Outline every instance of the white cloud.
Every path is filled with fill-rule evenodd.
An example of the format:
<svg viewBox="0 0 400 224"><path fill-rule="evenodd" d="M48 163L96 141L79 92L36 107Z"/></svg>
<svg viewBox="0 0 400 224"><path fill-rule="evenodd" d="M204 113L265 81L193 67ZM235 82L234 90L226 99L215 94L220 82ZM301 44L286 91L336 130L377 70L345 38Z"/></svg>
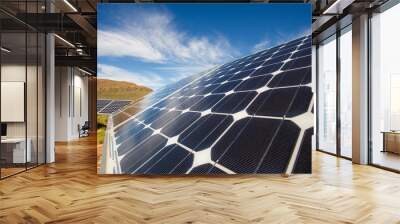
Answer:
<svg viewBox="0 0 400 224"><path fill-rule="evenodd" d="M154 61L160 61L164 60L162 53L155 49L147 42L141 39L129 36L129 34L124 34L123 32L117 33L110 31L98 31L98 37L99 45L98 52L100 56L112 56L119 57L126 56L139 57L145 60Z"/></svg>
<svg viewBox="0 0 400 224"><path fill-rule="evenodd" d="M253 47L252 52L255 52L270 48L290 41L298 38L303 36L310 35L311 31L310 27L301 30L300 31L289 34L287 32L283 32L279 31L273 34L274 39L273 39L269 36L266 37L259 42Z"/></svg>
<svg viewBox="0 0 400 224"><path fill-rule="evenodd" d="M256 52L269 48L270 44L270 40L269 39L265 39L263 40L258 43L253 47L252 52Z"/></svg>
<svg viewBox="0 0 400 224"><path fill-rule="evenodd" d="M153 89L158 88L163 85L164 79L160 76L156 74L152 73L147 73L143 74L130 71L112 65L102 64L98 64L98 77L105 79L109 79L119 81L125 81L152 88Z"/></svg>
<svg viewBox="0 0 400 224"><path fill-rule="evenodd" d="M215 64L233 57L237 54L227 39L220 35L216 35L212 38L203 36L193 36L181 31L176 28L172 16L165 12L148 12L147 14L139 13L133 13L132 18L129 18L129 22L125 21L119 21L118 27L107 27L98 31L98 52L99 56L104 56L121 57L126 56L157 63L166 63L195 64L199 65L208 64Z"/></svg>

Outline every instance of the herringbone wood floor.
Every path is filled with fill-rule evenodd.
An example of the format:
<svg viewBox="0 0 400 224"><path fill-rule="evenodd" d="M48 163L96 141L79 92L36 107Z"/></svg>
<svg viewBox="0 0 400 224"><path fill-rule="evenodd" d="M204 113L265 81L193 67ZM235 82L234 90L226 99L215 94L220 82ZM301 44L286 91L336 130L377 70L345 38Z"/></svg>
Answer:
<svg viewBox="0 0 400 224"><path fill-rule="evenodd" d="M88 138L83 141L57 145L57 163L40 167L22 174L0 181L0 223L173 223L375 223L400 223L400 175L381 170L373 167L353 165L348 161L317 152L313 156L313 175L297 175L286 178L277 175L217 177L145 177L123 176L96 176L96 150L94 138Z"/></svg>

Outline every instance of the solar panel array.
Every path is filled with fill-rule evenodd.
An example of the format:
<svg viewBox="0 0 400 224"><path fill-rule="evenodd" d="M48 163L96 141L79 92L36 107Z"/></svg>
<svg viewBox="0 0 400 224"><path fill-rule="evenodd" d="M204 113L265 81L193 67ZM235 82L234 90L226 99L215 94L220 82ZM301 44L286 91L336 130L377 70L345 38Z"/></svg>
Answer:
<svg viewBox="0 0 400 224"><path fill-rule="evenodd" d="M106 100L101 99L97 100L97 112L99 112L110 103L111 103L112 100Z"/></svg>
<svg viewBox="0 0 400 224"><path fill-rule="evenodd" d="M143 99L133 104L126 107L121 113L117 113L117 114L113 116L113 121L115 126L118 125L133 116L137 113L143 110L147 107L157 102L161 99L169 95L179 89L183 87L189 83L193 81L199 77L193 76L189 76L175 83L170 84L145 96ZM200 74L199 75L205 74L207 71Z"/></svg>
<svg viewBox="0 0 400 224"><path fill-rule="evenodd" d="M104 100L100 99L98 100L97 101L97 113L104 114L111 114L122 109L126 106L132 102L129 100Z"/></svg>
<svg viewBox="0 0 400 224"><path fill-rule="evenodd" d="M307 36L248 56L223 65L212 71L200 76L194 76L178 84L165 95L152 97L150 102L128 108L116 116L123 114L126 116L133 115L125 121L114 124L114 139L121 173L130 174L224 174L247 173L284 173L291 159L295 155L294 173L311 173L311 137L313 130L311 76L311 38Z"/></svg>

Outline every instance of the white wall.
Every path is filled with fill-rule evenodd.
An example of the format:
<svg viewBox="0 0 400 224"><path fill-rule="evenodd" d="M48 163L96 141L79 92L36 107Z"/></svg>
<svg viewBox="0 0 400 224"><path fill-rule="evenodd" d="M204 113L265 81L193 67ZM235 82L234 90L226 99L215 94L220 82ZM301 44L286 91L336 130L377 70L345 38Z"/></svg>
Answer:
<svg viewBox="0 0 400 224"><path fill-rule="evenodd" d="M81 72L75 68L69 67L56 67L56 79L55 84L56 88L55 95L55 141L69 141L79 138L78 125L83 125L88 119L88 78Z"/></svg>
<svg viewBox="0 0 400 224"><path fill-rule="evenodd" d="M317 96L316 81L317 70L316 66L317 62L316 57L316 46L314 45L312 45L312 88L314 95L314 103L313 101L314 107L314 133L312 137L312 150L316 150L316 136L317 131L316 126L317 128L316 113L316 94Z"/></svg>

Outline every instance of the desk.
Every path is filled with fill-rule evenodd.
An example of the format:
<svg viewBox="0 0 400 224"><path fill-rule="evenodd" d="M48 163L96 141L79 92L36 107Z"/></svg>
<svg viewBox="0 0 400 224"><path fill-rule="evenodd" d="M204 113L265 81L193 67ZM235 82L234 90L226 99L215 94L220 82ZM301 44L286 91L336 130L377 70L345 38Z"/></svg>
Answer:
<svg viewBox="0 0 400 224"><path fill-rule="evenodd" d="M31 139L27 138L27 146L25 151L25 138L4 138L6 139L1 139L1 147L2 153L1 151L2 159L6 159L6 163L12 163L17 164L22 163L31 162Z"/></svg>
<svg viewBox="0 0 400 224"><path fill-rule="evenodd" d="M383 152L390 152L400 154L400 131L384 131L383 134Z"/></svg>

